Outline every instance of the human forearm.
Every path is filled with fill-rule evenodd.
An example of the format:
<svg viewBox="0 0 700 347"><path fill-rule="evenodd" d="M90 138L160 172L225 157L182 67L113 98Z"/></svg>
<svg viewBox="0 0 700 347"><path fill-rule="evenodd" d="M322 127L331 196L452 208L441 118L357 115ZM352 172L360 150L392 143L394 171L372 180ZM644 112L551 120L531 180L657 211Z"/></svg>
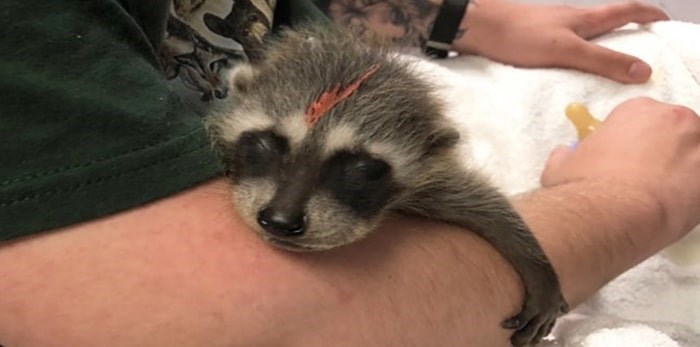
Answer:
<svg viewBox="0 0 700 347"><path fill-rule="evenodd" d="M504 315L516 313L520 300L517 278L505 261L477 236L451 227L411 218L393 218L367 240L329 252L300 254L278 250L259 240L233 213L224 182L215 182L135 210L0 247L0 344L10 347L115 346L273 346L277 347L352 346L456 346L472 340L471 346L497 346L506 344L510 332L498 327Z"/></svg>
<svg viewBox="0 0 700 347"><path fill-rule="evenodd" d="M610 280L671 243L681 235L679 231L669 229L663 210L652 196L626 185L602 180L589 180L547 188L522 196L515 201L516 207L535 234L557 271L565 298L572 306L580 303Z"/></svg>
<svg viewBox="0 0 700 347"><path fill-rule="evenodd" d="M351 339L332 327L354 327L349 331L363 331L369 335L354 336L353 345L381 346L386 345L424 345L431 342L426 337L439 336L444 340L431 340L437 346L450 346L461 340L475 346L505 346L509 332L500 328L500 322L515 312L522 299L519 281L512 270L492 248L473 235L449 227L411 220L397 219L389 223L372 239L359 245L340 250L342 267L323 261L317 263L318 268L328 272L327 278L338 288L350 288L359 295L340 310L329 311L330 315L318 320L327 325L317 331L329 334L310 337L315 342L322 337L327 341ZM573 306L587 298L607 282L679 237L679 233L669 229L662 210L653 197L631 186L591 180L539 190L517 199L515 204L543 246L560 276L565 296ZM317 346L302 338L302 346ZM369 283L374 290L366 290ZM390 256L381 255L390 250ZM371 267L381 263L381 268ZM345 272L355 266L355 271ZM402 333L393 335L399 329Z"/></svg>
<svg viewBox="0 0 700 347"><path fill-rule="evenodd" d="M637 58L607 49L588 40L602 35L631 22L644 24L669 18L659 7L633 1L622 1L595 6L578 8L570 6L539 4L500 0L471 0L453 41L452 48L459 53L477 54L503 63L524 67L558 67L571 68L599 75L624 83L645 83L651 74L650 66ZM374 1L369 4L365 1L349 0L332 0L328 13L337 24L350 28L359 33L378 36L403 45L421 46L427 39L443 0L414 0Z"/></svg>
<svg viewBox="0 0 700 347"><path fill-rule="evenodd" d="M363 1L351 0L332 0L328 10L329 16L340 26L347 27L356 32L369 35L375 35L403 45L419 46L426 41L443 0L420 0L374 1L369 4Z"/></svg>
<svg viewBox="0 0 700 347"><path fill-rule="evenodd" d="M0 342L10 347L85 345L179 346L328 346L436 346L506 346L511 332L500 328L501 320L517 312L523 296L515 272L489 245L475 235L456 228L412 218L391 218L379 231L361 243L324 253L298 254L281 251L264 244L233 215L225 186L220 181L130 212L0 248L0 278ZM667 242L667 237L653 233L653 219L645 219L644 197L621 200L618 193L608 187L599 191L577 184L542 190L517 200L516 205L544 246L561 277L566 296L573 304L581 301L606 281ZM640 227L649 232L627 245L627 234L618 230Z"/></svg>

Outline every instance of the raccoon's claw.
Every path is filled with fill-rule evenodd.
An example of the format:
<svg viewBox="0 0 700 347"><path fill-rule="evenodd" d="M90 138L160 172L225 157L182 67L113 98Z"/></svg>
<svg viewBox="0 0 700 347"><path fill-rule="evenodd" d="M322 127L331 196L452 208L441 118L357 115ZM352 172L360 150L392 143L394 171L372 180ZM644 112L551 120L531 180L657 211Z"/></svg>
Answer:
<svg viewBox="0 0 700 347"><path fill-rule="evenodd" d="M536 344L549 334L554 326L557 318L568 311L568 306L561 296L554 304L546 305L535 305L532 300L528 300L520 313L504 321L501 325L507 329L516 330L511 337L511 344L516 347L532 345Z"/></svg>

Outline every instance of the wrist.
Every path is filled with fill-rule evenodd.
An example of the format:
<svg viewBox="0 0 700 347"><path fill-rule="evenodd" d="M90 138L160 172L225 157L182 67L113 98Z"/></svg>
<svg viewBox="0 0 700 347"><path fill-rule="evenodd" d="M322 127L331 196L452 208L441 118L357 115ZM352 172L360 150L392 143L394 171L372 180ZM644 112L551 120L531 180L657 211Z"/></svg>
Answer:
<svg viewBox="0 0 700 347"><path fill-rule="evenodd" d="M662 249L671 242L668 236L668 225L663 208L653 196L634 186L601 180L586 180L543 189L521 197L514 202L516 208L538 239L558 274L564 296L571 306L577 305L615 277Z"/></svg>
<svg viewBox="0 0 700 347"><path fill-rule="evenodd" d="M483 27L486 20L489 19L484 15L489 12L483 10L483 5L499 0L472 0L467 7L465 13L459 26L458 34L456 36L452 44L452 49L461 54L478 54L479 52L478 42L483 39L474 34L474 28L477 28L477 33L479 32L478 28Z"/></svg>
<svg viewBox="0 0 700 347"><path fill-rule="evenodd" d="M463 32L462 28L464 17L471 0L444 0L440 5L436 15L432 22L431 29L429 30L427 40L423 48L424 53L429 56L437 58L446 58L453 49L453 43Z"/></svg>
<svg viewBox="0 0 700 347"><path fill-rule="evenodd" d="M693 208L684 205L679 197L683 195L678 192L674 192L659 186L661 184L659 180L655 180L646 184L648 194L650 198L657 206L662 225L661 231L668 239L670 244L680 239L692 229L698 224L693 221L689 221L686 215L688 210Z"/></svg>

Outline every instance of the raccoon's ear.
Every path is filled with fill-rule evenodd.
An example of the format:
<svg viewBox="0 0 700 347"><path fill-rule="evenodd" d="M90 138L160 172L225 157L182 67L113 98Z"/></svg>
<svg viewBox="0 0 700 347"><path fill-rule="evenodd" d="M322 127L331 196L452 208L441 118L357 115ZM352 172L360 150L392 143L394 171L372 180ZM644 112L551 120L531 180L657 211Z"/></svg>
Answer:
<svg viewBox="0 0 700 347"><path fill-rule="evenodd" d="M230 72L229 77L231 88L236 94L246 93L250 84L254 78L256 76L257 72L254 66L248 63L240 63Z"/></svg>
<svg viewBox="0 0 700 347"><path fill-rule="evenodd" d="M447 125L443 125L436 129L433 133L428 136L428 140L427 155L433 155L438 153L449 149L455 146L459 141L461 136L459 132L452 127Z"/></svg>

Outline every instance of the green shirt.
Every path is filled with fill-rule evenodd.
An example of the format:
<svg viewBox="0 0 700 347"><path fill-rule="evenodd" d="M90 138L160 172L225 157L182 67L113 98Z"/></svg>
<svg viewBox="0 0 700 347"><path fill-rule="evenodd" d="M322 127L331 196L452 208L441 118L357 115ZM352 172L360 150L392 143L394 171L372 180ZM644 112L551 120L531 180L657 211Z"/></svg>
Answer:
<svg viewBox="0 0 700 347"><path fill-rule="evenodd" d="M171 29L173 14L168 15L169 0L53 0L49 1L1 0L0 19L4 33L0 38L0 190L0 241L93 219L134 207L181 191L218 175L220 168L206 141L201 116L208 103L197 88L192 88L193 72L182 67L169 71L174 65L162 51L171 35L164 36L166 28ZM272 25L292 24L301 19L322 18L312 4L304 0L278 1ZM235 50L219 47L228 60L236 54ZM217 46L203 37L209 48ZM187 61L180 59L176 65L187 65ZM226 96L214 92L213 99ZM196 98L186 95L188 91L197 94Z"/></svg>

